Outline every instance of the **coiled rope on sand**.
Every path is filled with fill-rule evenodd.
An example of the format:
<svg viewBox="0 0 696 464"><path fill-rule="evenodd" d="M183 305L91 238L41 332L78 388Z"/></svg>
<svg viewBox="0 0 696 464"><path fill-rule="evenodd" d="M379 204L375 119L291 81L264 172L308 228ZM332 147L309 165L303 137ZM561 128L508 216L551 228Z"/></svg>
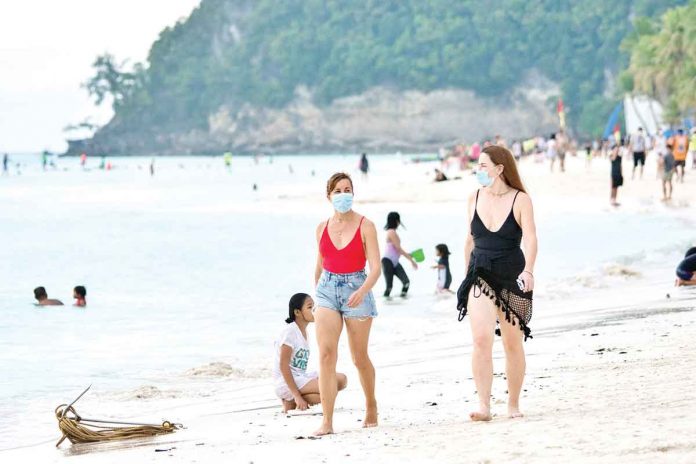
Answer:
<svg viewBox="0 0 696 464"><path fill-rule="evenodd" d="M78 414L73 406L91 387L90 386L70 404L59 405L55 410L55 414L58 421L58 426L63 435L56 444L57 448L66 438L72 443L87 443L149 437L171 433L182 428L182 424L176 424L165 420L161 425L91 419L83 418Z"/></svg>

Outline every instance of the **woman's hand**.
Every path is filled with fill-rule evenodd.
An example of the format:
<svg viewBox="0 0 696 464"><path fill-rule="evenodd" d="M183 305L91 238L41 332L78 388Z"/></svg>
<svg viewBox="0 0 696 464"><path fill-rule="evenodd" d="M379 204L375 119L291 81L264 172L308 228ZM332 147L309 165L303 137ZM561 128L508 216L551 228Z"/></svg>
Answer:
<svg viewBox="0 0 696 464"><path fill-rule="evenodd" d="M353 308L359 306L362 302L366 294L366 291L361 288L360 288L351 294L348 300L348 307Z"/></svg>
<svg viewBox="0 0 696 464"><path fill-rule="evenodd" d="M416 270L418 269L418 267L417 263L414 258L412 258L410 259L413 269Z"/></svg>
<svg viewBox="0 0 696 464"><path fill-rule="evenodd" d="M529 292L533 290L534 288L534 279L533 275L529 272L527 271L523 271L517 278L523 282L523 289L521 289L525 292Z"/></svg>
<svg viewBox="0 0 696 464"><path fill-rule="evenodd" d="M298 395L294 395L294 400L296 404L298 410L303 411L308 409L309 405L307 401L303 398L301 394L296 394Z"/></svg>

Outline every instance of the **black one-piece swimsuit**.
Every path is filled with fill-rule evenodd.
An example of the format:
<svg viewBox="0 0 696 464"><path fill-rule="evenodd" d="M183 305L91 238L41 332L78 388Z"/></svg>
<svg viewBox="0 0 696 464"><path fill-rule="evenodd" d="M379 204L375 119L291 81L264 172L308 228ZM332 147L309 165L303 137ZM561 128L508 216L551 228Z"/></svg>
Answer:
<svg viewBox="0 0 696 464"><path fill-rule="evenodd" d="M457 292L459 316L460 322L465 317L470 290L474 286L473 297L478 299L482 294L492 299L505 315L505 319L514 325L517 323L527 339L531 338L531 331L528 325L532 316L532 307L533 291L525 292L520 289L516 281L526 264L524 255L520 247L522 236L522 229L514 218L513 209L519 190L515 195L510 213L499 230L493 232L486 228L476 210L479 192L477 192L474 215L471 224L474 245L467 274ZM499 329L495 332L500 334Z"/></svg>

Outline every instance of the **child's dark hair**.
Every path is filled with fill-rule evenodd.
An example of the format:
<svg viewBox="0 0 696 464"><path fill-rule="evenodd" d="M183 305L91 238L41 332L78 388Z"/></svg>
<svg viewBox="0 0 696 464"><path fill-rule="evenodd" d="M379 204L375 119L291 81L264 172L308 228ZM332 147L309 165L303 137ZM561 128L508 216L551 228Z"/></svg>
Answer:
<svg viewBox="0 0 696 464"><path fill-rule="evenodd" d="M87 292L85 287L83 286L77 286L74 288L74 292L78 295L83 298L85 297Z"/></svg>
<svg viewBox="0 0 696 464"><path fill-rule="evenodd" d="M451 254L446 244L439 244L437 245L436 246L436 250L439 252L440 256L445 257L449 256Z"/></svg>
<svg viewBox="0 0 696 464"><path fill-rule="evenodd" d="M307 298L309 298L309 295L304 293L297 293L290 298L289 305L289 317L284 321L289 324L295 321L295 310L301 310Z"/></svg>
<svg viewBox="0 0 696 464"><path fill-rule="evenodd" d="M385 227L384 225L384 230L395 229L399 228L398 227L401 223L400 216L398 212L390 212L387 216L387 221Z"/></svg>

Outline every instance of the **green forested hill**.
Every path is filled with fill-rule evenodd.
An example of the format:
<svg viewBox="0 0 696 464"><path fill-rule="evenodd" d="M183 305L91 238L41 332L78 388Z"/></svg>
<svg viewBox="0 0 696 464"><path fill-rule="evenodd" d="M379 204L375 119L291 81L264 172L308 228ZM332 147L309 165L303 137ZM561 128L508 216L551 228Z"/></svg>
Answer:
<svg viewBox="0 0 696 464"><path fill-rule="evenodd" d="M222 105L234 107L246 103L261 107L280 107L291 101L299 84L312 90L315 101L324 104L343 96L357 94L375 86L427 91L448 88L470 89L480 96L500 96L517 85L527 72L534 69L560 85L563 99L569 109L568 122L581 133L594 133L603 125L609 105L610 82L628 64L628 56L619 49L623 39L632 32L634 19L644 16L656 17L669 7L686 3L676 0L499 0L204 0L185 21L164 30L152 47L147 62L128 74L114 66L114 60L107 56L97 67L98 74L87 86L95 95L113 94L116 115L112 124L123 130L156 130L181 131L206 128L208 116Z"/></svg>

